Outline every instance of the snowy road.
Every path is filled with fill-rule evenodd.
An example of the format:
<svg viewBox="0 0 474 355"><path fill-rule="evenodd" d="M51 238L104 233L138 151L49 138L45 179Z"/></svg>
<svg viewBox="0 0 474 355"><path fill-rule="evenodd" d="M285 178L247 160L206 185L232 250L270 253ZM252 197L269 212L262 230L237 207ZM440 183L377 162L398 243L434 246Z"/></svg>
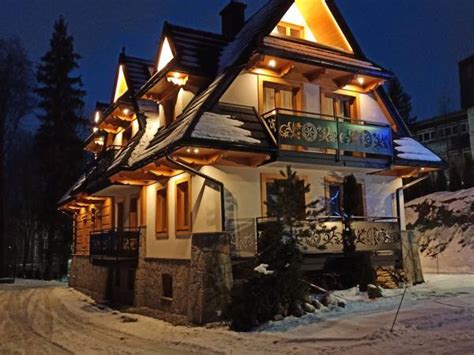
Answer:
<svg viewBox="0 0 474 355"><path fill-rule="evenodd" d="M173 326L155 319L129 314L136 322L123 322L123 314L112 310L99 308L85 296L60 284L19 280L16 285L0 285L0 354L26 353L31 354L99 353L120 354L181 354L185 353L208 354L218 353L235 354L281 354L285 353L304 354L326 353L331 354L347 353L352 354L448 354L474 354L474 275L434 277L425 285L411 288L393 334L389 330L399 298L395 292L393 296L373 302L357 301L356 294L345 311L332 311L322 315L309 315L299 319L289 319L271 324L257 332L242 334L229 331L223 328L212 328Z"/></svg>

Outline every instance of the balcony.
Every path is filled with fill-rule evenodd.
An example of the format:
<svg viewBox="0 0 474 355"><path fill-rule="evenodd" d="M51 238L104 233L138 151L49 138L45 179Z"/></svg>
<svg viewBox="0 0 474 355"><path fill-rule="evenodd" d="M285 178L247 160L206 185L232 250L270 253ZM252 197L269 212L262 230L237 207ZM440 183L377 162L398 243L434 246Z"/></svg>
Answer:
<svg viewBox="0 0 474 355"><path fill-rule="evenodd" d="M383 124L360 120L355 120L316 113L294 111L283 109L276 109L262 116L267 125L272 132L282 155L286 153L290 156L299 156L303 153L319 155L325 159L329 158L338 161L364 158L384 160L391 159L393 152L391 126Z"/></svg>
<svg viewBox="0 0 474 355"><path fill-rule="evenodd" d="M90 257L93 262L127 262L125 261L137 262L139 254L139 245L141 230L141 228L130 228L128 229L113 229L91 232L90 237Z"/></svg>

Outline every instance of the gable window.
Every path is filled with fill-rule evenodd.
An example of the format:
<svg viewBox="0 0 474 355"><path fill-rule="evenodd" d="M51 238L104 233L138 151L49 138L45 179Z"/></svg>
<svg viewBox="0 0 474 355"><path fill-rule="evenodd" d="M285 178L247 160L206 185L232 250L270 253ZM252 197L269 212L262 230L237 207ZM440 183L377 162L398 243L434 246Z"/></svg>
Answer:
<svg viewBox="0 0 474 355"><path fill-rule="evenodd" d="M327 212L329 216L342 216L343 212L343 202L344 190L342 181L330 179L325 179L326 202L326 206ZM355 194L358 203L356 203L357 209L354 213L354 216L365 216L365 209L364 192L363 184L357 182L357 189Z"/></svg>
<svg viewBox="0 0 474 355"><path fill-rule="evenodd" d="M167 208L167 188L165 187L158 190L156 196L156 235L162 235L167 233L167 226L168 228L167 221L168 217Z"/></svg>
<svg viewBox="0 0 474 355"><path fill-rule="evenodd" d="M278 108L293 111L297 110L299 97L298 93L298 89L287 86L281 85L274 83L265 82L263 88L263 112L266 113Z"/></svg>
<svg viewBox="0 0 474 355"><path fill-rule="evenodd" d="M191 224L190 195L190 184L189 179L183 181L176 184L176 232L191 232Z"/></svg>
<svg viewBox="0 0 474 355"><path fill-rule="evenodd" d="M295 38L304 39L304 27L302 26L297 25L285 22L281 22L276 26L276 30L275 32L279 35L291 37Z"/></svg>

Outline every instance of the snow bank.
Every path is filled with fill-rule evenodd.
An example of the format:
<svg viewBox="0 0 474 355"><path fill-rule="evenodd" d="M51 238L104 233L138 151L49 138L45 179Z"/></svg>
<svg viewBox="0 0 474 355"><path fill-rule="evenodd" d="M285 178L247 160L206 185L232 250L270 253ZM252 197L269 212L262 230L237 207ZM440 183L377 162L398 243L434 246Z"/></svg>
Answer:
<svg viewBox="0 0 474 355"><path fill-rule="evenodd" d="M407 137L402 138L394 140L396 153L397 157L402 159L419 161L440 162L441 158L420 143L414 139Z"/></svg>
<svg viewBox="0 0 474 355"><path fill-rule="evenodd" d="M407 226L415 229L419 238L420 253L422 257L422 267L425 272L456 273L474 273L474 188L453 192L438 192L414 200L406 204L406 220Z"/></svg>
<svg viewBox="0 0 474 355"><path fill-rule="evenodd" d="M252 137L250 131L240 127L244 125L244 123L238 120L234 119L229 115L220 115L209 112L205 112L201 117L192 134L192 137L224 141L229 142L243 142L253 144L261 143L261 141Z"/></svg>

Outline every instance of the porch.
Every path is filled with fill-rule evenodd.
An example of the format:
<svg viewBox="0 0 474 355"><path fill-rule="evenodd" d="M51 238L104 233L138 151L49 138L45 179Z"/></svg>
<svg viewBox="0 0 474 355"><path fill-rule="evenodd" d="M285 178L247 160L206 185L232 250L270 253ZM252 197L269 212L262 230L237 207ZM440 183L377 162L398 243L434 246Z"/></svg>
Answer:
<svg viewBox="0 0 474 355"><path fill-rule="evenodd" d="M316 219L296 221L295 226L295 233L298 237L298 244L304 257L303 270L308 271L322 270L329 259L334 259L343 254L342 234L344 226L341 216L328 216ZM360 252L366 252L370 253L372 261L374 267L393 265L401 260L402 243L400 223L398 217L354 217L351 225L355 235L356 250ZM230 235L232 256L236 259L251 258L256 257L261 249L259 241L262 233L277 221L272 217L263 217L255 219L232 220L227 224L227 230Z"/></svg>

